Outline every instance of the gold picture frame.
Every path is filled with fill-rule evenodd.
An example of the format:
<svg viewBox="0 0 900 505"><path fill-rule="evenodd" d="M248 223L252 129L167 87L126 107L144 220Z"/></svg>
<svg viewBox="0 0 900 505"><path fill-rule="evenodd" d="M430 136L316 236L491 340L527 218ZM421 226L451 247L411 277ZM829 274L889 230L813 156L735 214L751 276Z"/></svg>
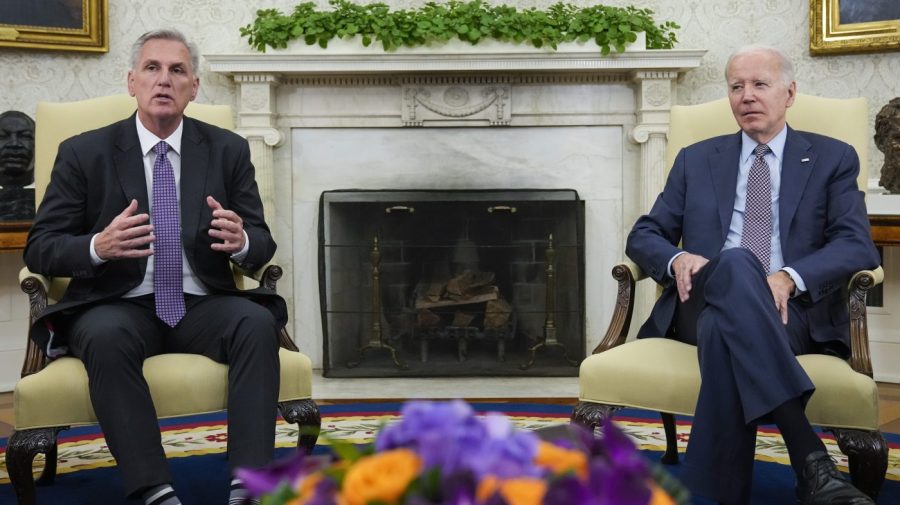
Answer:
<svg viewBox="0 0 900 505"><path fill-rule="evenodd" d="M0 5L0 48L16 48L39 49L84 52L108 52L108 0L1 0Z"/></svg>
<svg viewBox="0 0 900 505"><path fill-rule="evenodd" d="M818 55L888 51L900 49L900 19L869 18L874 20L859 19L846 23L841 23L841 2L864 2L868 0L810 0L810 54ZM875 4L869 3L865 8L870 8ZM886 3L890 10L896 7Z"/></svg>

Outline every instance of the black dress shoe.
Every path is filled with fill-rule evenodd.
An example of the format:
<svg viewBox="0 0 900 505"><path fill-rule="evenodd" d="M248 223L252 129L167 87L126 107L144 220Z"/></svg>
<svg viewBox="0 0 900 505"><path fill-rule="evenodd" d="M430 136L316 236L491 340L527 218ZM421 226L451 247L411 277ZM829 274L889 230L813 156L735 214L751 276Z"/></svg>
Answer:
<svg viewBox="0 0 900 505"><path fill-rule="evenodd" d="M798 504L807 505L874 505L874 501L869 497L857 489L844 479L827 453L822 451L817 451L807 456L797 489Z"/></svg>

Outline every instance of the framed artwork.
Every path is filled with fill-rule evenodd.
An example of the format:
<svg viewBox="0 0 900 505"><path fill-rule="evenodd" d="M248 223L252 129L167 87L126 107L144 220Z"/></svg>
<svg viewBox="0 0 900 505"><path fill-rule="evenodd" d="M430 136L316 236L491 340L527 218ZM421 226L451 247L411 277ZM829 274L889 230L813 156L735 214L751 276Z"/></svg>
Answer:
<svg viewBox="0 0 900 505"><path fill-rule="evenodd" d="M108 0L1 0L0 5L0 51L4 48L21 48L89 52L108 52Z"/></svg>
<svg viewBox="0 0 900 505"><path fill-rule="evenodd" d="M810 0L810 53L814 55L855 53L900 50L900 0Z"/></svg>

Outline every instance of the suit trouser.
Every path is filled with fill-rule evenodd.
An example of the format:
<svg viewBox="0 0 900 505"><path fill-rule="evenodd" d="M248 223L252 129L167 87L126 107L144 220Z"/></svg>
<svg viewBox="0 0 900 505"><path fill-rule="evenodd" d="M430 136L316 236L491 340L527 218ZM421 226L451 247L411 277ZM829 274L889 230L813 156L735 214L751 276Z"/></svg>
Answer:
<svg viewBox="0 0 900 505"><path fill-rule="evenodd" d="M799 397L805 402L814 390L814 386L794 356L814 352L816 346L809 336L808 319L803 308L792 300L789 304L788 326L783 324L761 265L752 253L742 247L723 251L694 276L689 301L679 305L676 315L675 334L677 339L697 346L701 375L701 385L681 477L692 492L730 505L748 503L750 496L757 425L773 410L787 401Z"/></svg>
<svg viewBox="0 0 900 505"><path fill-rule="evenodd" d="M269 463L274 453L275 421L279 384L278 331L274 317L267 309L247 299L234 296L186 296L186 315L175 328L170 328L156 317L152 295L93 306L66 321L71 352L83 361L88 373L91 402L111 452L121 472L126 492L131 496L150 486L172 482L161 441L160 430L148 386L142 371L143 362L148 357L167 352L202 354L217 362L228 363L228 458L230 467L257 467Z"/></svg>

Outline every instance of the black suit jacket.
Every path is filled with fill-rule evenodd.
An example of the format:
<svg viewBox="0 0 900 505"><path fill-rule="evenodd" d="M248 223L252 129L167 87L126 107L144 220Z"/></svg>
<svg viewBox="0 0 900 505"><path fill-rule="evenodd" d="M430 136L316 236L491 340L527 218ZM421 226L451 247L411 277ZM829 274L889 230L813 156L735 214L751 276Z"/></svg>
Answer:
<svg viewBox="0 0 900 505"><path fill-rule="evenodd" d="M65 293L58 303L49 306L32 327L31 336L42 350L46 349L55 316L79 310L84 305L117 298L140 284L146 271L147 259L114 260L94 267L89 252L91 237L100 232L136 198L139 213L149 213L148 194L141 150L133 115L127 119L71 138L61 143L48 187L29 234L24 253L25 265L32 271L46 275L72 278ZM234 133L185 116L182 139L180 196L182 242L190 267L201 282L214 294L236 293L250 297L268 307L282 326L288 321L285 301L272 291L262 288L245 291L237 290L231 270L230 255L210 249L213 239L208 235L213 212L206 203L206 196L210 195L241 217L249 240L249 252L241 266L249 270L260 268L273 257L276 245L265 222L247 142ZM54 336L53 347L65 345L65 334Z"/></svg>
<svg viewBox="0 0 900 505"><path fill-rule="evenodd" d="M779 235L785 266L794 268L806 284L808 292L792 302L808 308L811 336L816 342L838 345L833 350L845 356L849 351L847 287L850 276L857 271L876 267L880 260L871 238L863 194L858 188L859 159L852 147L843 142L817 134L796 131L788 127L782 163L779 203ZM667 270L668 261L680 250L710 258L718 255L726 240L734 206L742 138L739 133L717 137L686 147L677 156L664 189L648 214L639 218L628 237L626 254L665 288L638 336L665 336L671 327L677 303L677 289Z"/></svg>

